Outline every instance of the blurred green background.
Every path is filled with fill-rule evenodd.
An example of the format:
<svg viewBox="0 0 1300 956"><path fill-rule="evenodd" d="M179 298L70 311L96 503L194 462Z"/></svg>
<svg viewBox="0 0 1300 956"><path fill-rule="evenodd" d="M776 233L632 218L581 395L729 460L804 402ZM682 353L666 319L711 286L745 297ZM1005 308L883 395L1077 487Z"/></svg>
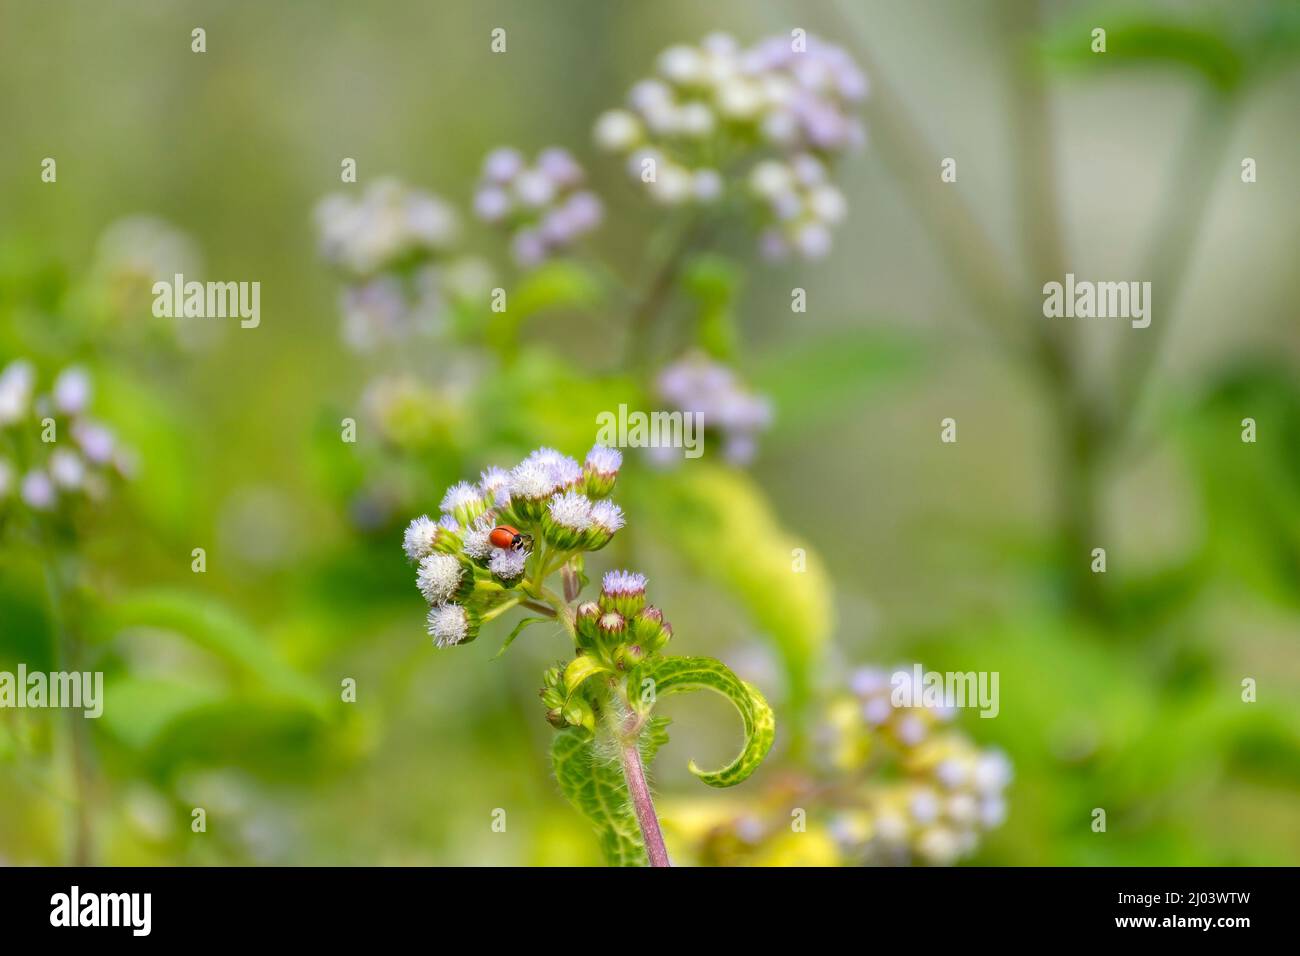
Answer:
<svg viewBox="0 0 1300 956"><path fill-rule="evenodd" d="M618 315L561 299L525 330L517 366L482 369L474 401L440 411L427 444L398 454L363 427L356 447L337 439L376 370L340 343L336 283L318 259L311 210L354 156L362 183L390 174L466 207L484 154L497 145L572 148L608 205L598 249L618 272L636 274L662 217L591 144L591 122L651 68L660 49L723 29L745 42L800 26L844 45L869 74L868 147L837 171L851 210L830 257L816 264L759 265L740 227L717 240L737 276L734 365L774 403L775 419L750 470L725 469L703 490L646 470L628 477L629 542L608 556L646 570L683 653L715 654L770 695L783 735L752 790L804 760L791 728L817 723L818 699L860 663L1001 672L1000 718L958 721L977 743L1005 748L1015 766L1007 819L971 859L984 864L1293 864L1300 860L1300 297L1295 5L1269 3L693 2L69 3L0 2L0 365L24 355L50 373L78 360L95 375L97 409L139 454L140 473L77 532L85 658L109 675L107 713L87 729L92 860L99 863L560 864L600 862L584 823L560 798L546 766L550 730L535 699L540 671L563 651L561 636L529 631L498 661L499 634L453 652L434 652L398 541L405 519L436 507L443 487L550 442L577 456L592 442L594 414L620 400ZM135 213L161 217L193 237L207 278L261 281L261 327L217 323L191 344L160 337L147 305L112 319L94 280L107 226ZM75 812L59 713L0 711L0 862L21 865L68 860ZM54 637L39 553L8 536L0 569L0 670L52 665ZM672 700L676 734L655 765L669 831L675 800L708 801L685 767L730 756L739 732L723 702ZM1044 328L1038 287L1070 270L1081 278L1155 280L1153 329L1095 320ZM793 545L811 549L813 572L792 585L784 564ZM500 260L500 242L469 223L468 246ZM1106 62L1086 49L1094 25L1111 30ZM1090 548L1107 548L1107 574L1087 574ZM489 53L489 31L507 28L508 54ZM192 834L190 808L208 808L208 833ZM959 442L939 442L939 421L957 418ZM941 158L957 159L958 182L939 184ZM740 536L743 548L715 550L707 534ZM808 312L789 312L793 286L808 289ZM42 158L58 159L58 183L40 181ZM1091 832L1092 808L1107 808L1109 832ZM1242 157L1258 161L1258 182L1240 181ZM1258 442L1240 441L1242 418L1258 420ZM207 549L207 573L191 573L192 548ZM355 705L338 700L345 677L358 681ZM207 29L207 53L189 50L195 26ZM1241 702L1244 677L1258 681L1258 702ZM405 357L405 370L427 376L430 359ZM493 809L507 809L507 832L491 831ZM388 509L368 498L380 473Z"/></svg>

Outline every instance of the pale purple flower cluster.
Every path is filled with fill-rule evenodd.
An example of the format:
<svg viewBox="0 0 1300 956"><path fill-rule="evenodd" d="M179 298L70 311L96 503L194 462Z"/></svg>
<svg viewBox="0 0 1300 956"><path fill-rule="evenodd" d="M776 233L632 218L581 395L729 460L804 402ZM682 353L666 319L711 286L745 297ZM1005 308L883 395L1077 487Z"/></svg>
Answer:
<svg viewBox="0 0 1300 956"><path fill-rule="evenodd" d="M842 195L825 181L825 166L838 155L865 142L865 127L853 111L869 91L866 77L843 49L797 30L790 36L772 36L747 49L727 34L712 34L697 47L681 45L664 50L657 62L657 76L637 82L629 92L627 108L608 111L597 119L594 136L599 147L625 157L630 175L643 183L653 200L666 205L716 203L729 186L715 162L718 155L729 156L728 169L746 169L746 160L763 161L790 170L789 183L776 184L770 165L758 178L773 188L766 193L755 191L752 178L746 195L758 200L763 219L783 227L766 231L760 245L768 257L792 251L811 259L824 255L830 246L827 225L840 221L846 208ZM814 161L821 172L812 176Z"/></svg>
<svg viewBox="0 0 1300 956"><path fill-rule="evenodd" d="M577 241L598 227L603 217L603 206L597 195L584 187L585 172L568 151L558 147L545 148L530 166L519 151L507 146L492 151L486 158L474 199L474 210L479 219L510 230L512 256L519 267L530 268L573 247Z"/></svg>
<svg viewBox="0 0 1300 956"><path fill-rule="evenodd" d="M440 198L390 179L380 179L356 196L343 193L328 196L317 205L316 216L321 256L338 271L346 283L338 300L343 319L342 336L346 344L358 352L368 352L382 346L402 343L415 334L436 334L442 329L447 308L458 301L481 300L492 283L491 270L478 259L453 255L462 228L456 209Z"/></svg>
<svg viewBox="0 0 1300 956"><path fill-rule="evenodd" d="M663 368L658 375L656 386L659 397L673 408L699 416L704 428L723 437L723 455L734 464L746 464L752 460L757 451L757 435L769 426L772 416L771 403L742 384L733 370L700 354L692 353Z"/></svg>
<svg viewBox="0 0 1300 956"><path fill-rule="evenodd" d="M0 455L0 510L14 494L26 507L38 512L50 512L78 500L103 500L113 478L128 477L134 470L133 457L119 445L109 428L87 416L93 391L89 375L81 367L68 367L56 376L48 393L38 395L36 370L30 362L19 358L0 369L0 448L13 447L13 459ZM14 433L12 442L4 432Z"/></svg>

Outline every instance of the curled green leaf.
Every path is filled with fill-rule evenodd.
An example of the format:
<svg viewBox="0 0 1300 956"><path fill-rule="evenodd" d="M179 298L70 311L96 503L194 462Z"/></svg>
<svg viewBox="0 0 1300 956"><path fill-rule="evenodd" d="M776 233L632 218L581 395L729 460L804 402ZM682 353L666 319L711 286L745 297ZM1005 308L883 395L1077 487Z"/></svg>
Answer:
<svg viewBox="0 0 1300 956"><path fill-rule="evenodd" d="M707 785L718 787L734 786L749 777L765 757L774 742L775 722L773 712L760 692L752 685L739 679L727 666L713 658L699 657L667 657L648 662L640 671L640 681L652 680L655 699L675 693L703 689L713 690L730 700L742 717L745 735L744 748L732 762L715 771L703 771L692 760L688 768Z"/></svg>

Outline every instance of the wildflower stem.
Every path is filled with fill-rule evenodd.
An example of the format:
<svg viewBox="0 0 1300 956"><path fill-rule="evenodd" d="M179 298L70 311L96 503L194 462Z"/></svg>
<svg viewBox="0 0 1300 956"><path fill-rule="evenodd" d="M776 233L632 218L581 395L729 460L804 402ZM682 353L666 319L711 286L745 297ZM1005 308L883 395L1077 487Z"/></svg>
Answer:
<svg viewBox="0 0 1300 956"><path fill-rule="evenodd" d="M80 714L70 709L68 728L69 748L73 789L73 841L70 852L71 864L75 866L91 866L92 836L89 771L85 734ZM73 671L78 668L78 646L65 615L64 595L70 590L71 576L58 550L52 547L46 555L45 572L47 596L56 634L56 651L59 670Z"/></svg>
<svg viewBox="0 0 1300 956"><path fill-rule="evenodd" d="M642 834L649 862L652 867L671 867L656 811L646 778L638 744L637 736L622 738L620 745L622 766L630 797Z"/></svg>
<svg viewBox="0 0 1300 956"><path fill-rule="evenodd" d="M520 606L530 609L551 618L556 618L556 611L551 607L545 604L531 600L524 600L520 602Z"/></svg>

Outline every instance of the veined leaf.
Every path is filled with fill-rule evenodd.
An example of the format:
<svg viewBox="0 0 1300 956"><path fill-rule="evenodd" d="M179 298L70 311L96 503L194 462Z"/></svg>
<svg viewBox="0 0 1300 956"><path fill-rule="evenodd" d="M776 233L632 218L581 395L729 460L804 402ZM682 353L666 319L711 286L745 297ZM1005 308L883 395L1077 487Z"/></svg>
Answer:
<svg viewBox="0 0 1300 956"><path fill-rule="evenodd" d="M594 826L606 861L613 866L646 866L648 861L638 822L628 796L615 744L579 728L568 728L557 733L552 748L553 770L564 797ZM642 760L647 767L667 738L666 729L668 720L656 717L646 726L641 739Z"/></svg>
<svg viewBox="0 0 1300 956"><path fill-rule="evenodd" d="M757 688L741 680L721 662L708 657L668 657L647 662L639 671L637 683L646 678L653 680L656 699L675 693L704 689L715 691L730 700L740 714L744 724L745 742L740 754L730 763L717 771L704 771L692 760L688 768L707 785L718 787L734 786L749 777L762 761L772 746L775 735L775 719L771 709Z"/></svg>

